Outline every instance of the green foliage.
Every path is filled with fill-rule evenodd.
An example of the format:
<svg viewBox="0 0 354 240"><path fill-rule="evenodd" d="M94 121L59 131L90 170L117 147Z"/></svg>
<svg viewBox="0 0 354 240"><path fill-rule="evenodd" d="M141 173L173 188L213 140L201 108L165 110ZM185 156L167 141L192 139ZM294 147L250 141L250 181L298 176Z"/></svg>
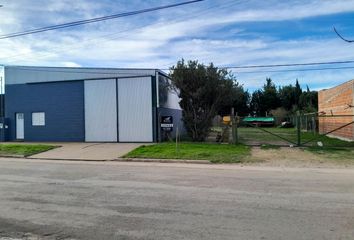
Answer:
<svg viewBox="0 0 354 240"><path fill-rule="evenodd" d="M237 82L235 77L227 70L217 68L211 63L207 66L196 61L189 61L185 62L183 59L171 68L172 87L168 82L160 82L160 101L163 102L167 91L170 87L178 89L178 93L181 100L180 105L183 111L182 115L185 128L192 141L204 141L208 135L212 124L212 120L216 114L223 115L229 115L232 106L240 116L246 116L250 114L258 116L263 116L275 114L279 115L279 119L284 119L284 113L288 114L292 114L299 110L302 112L317 112L317 91L312 91L307 87L307 91L303 91L298 80L296 80L295 85L289 85L277 88L272 79L268 78L262 89L257 90L251 94L247 91Z"/></svg>
<svg viewBox="0 0 354 240"><path fill-rule="evenodd" d="M278 92L275 85L270 78L266 78L266 83L261 90L259 90L255 91L252 95L252 99L250 104L252 111L256 113L256 115L260 116L264 116L268 114L272 109L275 109L281 106L280 98L279 97Z"/></svg>
<svg viewBox="0 0 354 240"><path fill-rule="evenodd" d="M279 88L278 92L280 100L282 107L288 111L292 110L294 105L297 105L296 100L295 94L295 90L294 86L290 84L291 85L284 86Z"/></svg>
<svg viewBox="0 0 354 240"><path fill-rule="evenodd" d="M179 149L177 153L175 143L164 143L146 146L142 146L132 151L123 157L130 158L145 158L168 159L173 159L196 160L208 160L215 163L237 163L245 161L250 154L250 147L243 145L226 145L206 143L190 143L184 142L179 144Z"/></svg>
<svg viewBox="0 0 354 240"><path fill-rule="evenodd" d="M178 61L177 65L171 68L171 72L172 83L179 91L179 97L181 98L180 105L183 111L182 114L185 128L193 141L204 141L208 134L212 124L212 120L221 107L228 104L232 95L232 90L235 85L235 78L227 71L223 69L219 69L212 64L207 66L196 61L190 61L186 62L182 59L181 61Z"/></svg>
<svg viewBox="0 0 354 240"><path fill-rule="evenodd" d="M300 97L299 100L299 105L300 109L304 112L316 112L318 108L318 92L316 91L312 91L308 90L307 92L303 92Z"/></svg>
<svg viewBox="0 0 354 240"><path fill-rule="evenodd" d="M298 81L298 79L296 79L295 89L294 90L295 100L294 104L299 106L299 102L302 92L302 90Z"/></svg>
<svg viewBox="0 0 354 240"><path fill-rule="evenodd" d="M307 85L307 91L302 91L298 80L296 80L295 86L291 85L283 86L277 89L271 79L267 78L265 84L262 89L256 91L252 94L252 98L250 104L251 111L258 116L264 116L269 113L273 110L281 107L287 111L291 114L293 114L297 111L306 112L316 112L318 107L318 96L316 91L310 91Z"/></svg>
<svg viewBox="0 0 354 240"><path fill-rule="evenodd" d="M251 97L250 93L247 91L245 91L242 85L235 81L233 81L233 85L231 87L231 94L227 100L223 102L223 103L218 112L219 115L229 115L230 113L231 108L234 108L237 113L241 116L245 116L249 114L250 112L249 105Z"/></svg>

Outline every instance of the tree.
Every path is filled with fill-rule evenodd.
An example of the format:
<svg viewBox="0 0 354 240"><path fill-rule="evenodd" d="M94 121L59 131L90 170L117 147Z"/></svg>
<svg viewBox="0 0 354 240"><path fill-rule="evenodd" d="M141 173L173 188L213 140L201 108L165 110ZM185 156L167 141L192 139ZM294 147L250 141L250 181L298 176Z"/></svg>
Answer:
<svg viewBox="0 0 354 240"><path fill-rule="evenodd" d="M249 114L250 113L250 109L249 105L250 101L250 95L248 91L245 91L242 85L235 81L231 81L232 83L230 96L227 100L225 97L224 100L218 112L219 115L229 115L230 113L231 108L234 108L235 112L237 112L239 116L245 116Z"/></svg>
<svg viewBox="0 0 354 240"><path fill-rule="evenodd" d="M280 98L279 100L277 89L275 85L270 78L266 78L266 83L263 88L263 94L262 103L264 107L263 107L266 113L268 113L273 109L280 107Z"/></svg>
<svg viewBox="0 0 354 240"><path fill-rule="evenodd" d="M300 96L299 101L299 108L304 112L317 112L318 110L318 92L316 91L310 91L310 90L307 86L307 91L302 93Z"/></svg>
<svg viewBox="0 0 354 240"><path fill-rule="evenodd" d="M227 70L219 69L212 64L206 66L195 61L188 61L187 63L183 60L178 61L176 65L171 68L171 76L173 86L178 89L180 99L181 97L180 105L182 109L182 118L186 129L193 141L204 141L208 135L212 124L212 120L222 105L225 104L225 99L229 99L231 95L233 85L235 80Z"/></svg>
<svg viewBox="0 0 354 240"><path fill-rule="evenodd" d="M252 99L251 97L250 107L252 114L253 115L260 116L264 116L265 114L264 108L262 102L263 94L262 90L256 90L256 91L252 93Z"/></svg>
<svg viewBox="0 0 354 240"><path fill-rule="evenodd" d="M291 114L293 114L297 111L308 112L316 112L318 107L318 93L315 91L310 91L308 85L306 91L302 90L300 85L298 79L296 79L295 87L291 84L286 86L279 87L279 89L277 90L271 79L267 77L265 86L261 89L253 92L252 97L250 104L251 109L256 115L260 116L264 116L272 110L276 110L279 106ZM279 112L285 112L284 110L278 111Z"/></svg>
<svg viewBox="0 0 354 240"><path fill-rule="evenodd" d="M299 106L300 97L302 93L302 90L298 81L298 79L296 79L295 90L295 105Z"/></svg>
<svg viewBox="0 0 354 240"><path fill-rule="evenodd" d="M295 88L294 86L290 84L291 85L280 87L278 93L279 91L279 96L281 104L282 107L287 110L289 111L294 108L293 107L296 101L295 98Z"/></svg>
<svg viewBox="0 0 354 240"><path fill-rule="evenodd" d="M280 100L279 98L277 89L275 85L270 78L267 78L265 83L263 87L263 89L255 91L252 95L251 106L252 111L257 115L260 116L264 116L268 114L271 110L280 107Z"/></svg>

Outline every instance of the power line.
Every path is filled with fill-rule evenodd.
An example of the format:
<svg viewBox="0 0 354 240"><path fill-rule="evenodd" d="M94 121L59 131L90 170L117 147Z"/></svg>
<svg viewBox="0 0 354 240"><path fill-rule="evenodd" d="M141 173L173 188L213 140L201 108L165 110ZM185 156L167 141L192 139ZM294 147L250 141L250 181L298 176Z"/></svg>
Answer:
<svg viewBox="0 0 354 240"><path fill-rule="evenodd" d="M125 73L126 74L128 73L127 72L123 70L134 70L133 68L119 69L102 69L103 70L111 70L116 72L98 72L101 68L86 68L90 70L88 72L81 70L77 71L73 69L74 70L64 70L67 69L71 69L69 68L65 68L57 67L61 70L52 69L49 69L52 67L43 67L43 69L35 69L30 67L20 66L9 66L12 68L16 68L22 70L28 71L43 72L53 72L81 74L85 73L86 74L93 74L112 75ZM254 71L236 72L236 74L244 74L265 73L271 73L292 72L317 71L333 70L346 69L354 69L354 66L348 66L346 67L328 67L320 68L298 69L292 69L274 70L258 71ZM152 71L161 70L166 70L164 69L146 68L142 68L142 70ZM119 71L123 71L124 72L119 72ZM186 71L189 69L185 69ZM79 69L81 68L76 68Z"/></svg>
<svg viewBox="0 0 354 240"><path fill-rule="evenodd" d="M239 74L244 74L261 73L273 73L290 72L297 72L314 71L320 71L329 70L346 69L354 69L354 66L350 66L346 67L332 67L318 68L300 69L293 69L275 70L257 71L252 71L238 72L235 73Z"/></svg>
<svg viewBox="0 0 354 240"><path fill-rule="evenodd" d="M203 1L205 0L191 0L193 1L188 1L175 4L173 4L162 6L134 11L121 13L112 15L95 18L84 20L77 21L61 24L44 27L20 32L12 33L4 35L0 35L0 39L4 39L17 37L32 34L44 32L49 31L76 26L81 25L97 22L113 19L125 17L150 12L156 11L164 9L177 7L180 6L194 3Z"/></svg>
<svg viewBox="0 0 354 240"><path fill-rule="evenodd" d="M280 64L260 65L253 65L237 66L233 66L217 67L215 68L224 69L239 69L258 68L266 68L283 67L302 66L324 65L341 64L345 64L354 63L354 60L349 60L345 61L338 61L322 62L318 62L302 63L298 63ZM169 69L160 69L163 70L171 70Z"/></svg>
<svg viewBox="0 0 354 240"><path fill-rule="evenodd" d="M346 61L341 61L323 62L318 62L302 63L298 63L280 64L260 65L254 65L242 66L226 67L229 68L237 69L248 68L267 68L278 67L297 66L305 66L320 65L324 65L339 64L343 64L354 63L354 60L350 60ZM219 67L222 68L224 67Z"/></svg>
<svg viewBox="0 0 354 240"><path fill-rule="evenodd" d="M340 34L338 32L334 26L333 28L335 32L338 36L339 37L346 42L351 43L353 43L354 41L354 40L350 40L346 39Z"/></svg>
<svg viewBox="0 0 354 240"><path fill-rule="evenodd" d="M54 48L55 52L45 54L41 54L41 55L36 57L36 59L45 57L50 56L56 53L58 53L58 50L65 50L65 52L69 52L74 51L81 48L83 48L86 46L84 44L94 41L96 44L121 38L123 38L126 36L130 36L126 33L132 31L134 32L141 29L142 28L153 25L157 23L153 23L151 24L144 24L144 25L128 29L123 30L118 32L102 35L97 38L97 37L81 41L82 42L73 44L69 47L62 47ZM184 17L177 20L166 23L164 23L164 26L166 26L199 16L216 8L222 9L228 7L230 7L243 1L238 1L236 2L232 0L223 5L215 5L202 10L203 11L197 11L191 14L183 16ZM28 55L33 53L23 53L21 54L11 55L11 56L0 58L2 59L6 59L6 63L10 59L15 59L9 62L12 62L17 61L16 58ZM118 37L104 38L116 35L119 34ZM103 40L95 41L95 40L99 39L103 37ZM174 63L170 63L170 64L163 65L165 66L172 65ZM162 23L164 22L160 20L157 24ZM76 45L79 44L76 48L71 46ZM125 34L124 35L120 35L120 33L125 33Z"/></svg>

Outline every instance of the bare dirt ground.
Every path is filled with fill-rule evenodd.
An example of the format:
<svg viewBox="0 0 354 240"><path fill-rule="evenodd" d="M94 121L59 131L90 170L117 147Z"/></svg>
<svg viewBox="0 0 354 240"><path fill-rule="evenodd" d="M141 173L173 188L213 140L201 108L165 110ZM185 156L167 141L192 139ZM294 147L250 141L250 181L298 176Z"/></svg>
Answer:
<svg viewBox="0 0 354 240"><path fill-rule="evenodd" d="M251 155L250 160L245 165L269 166L280 167L303 167L336 168L354 168L354 156L349 155L345 158L332 158L328 156L324 156L313 153L300 148L295 148L285 147L277 149L262 149L258 147L254 147L251 151Z"/></svg>

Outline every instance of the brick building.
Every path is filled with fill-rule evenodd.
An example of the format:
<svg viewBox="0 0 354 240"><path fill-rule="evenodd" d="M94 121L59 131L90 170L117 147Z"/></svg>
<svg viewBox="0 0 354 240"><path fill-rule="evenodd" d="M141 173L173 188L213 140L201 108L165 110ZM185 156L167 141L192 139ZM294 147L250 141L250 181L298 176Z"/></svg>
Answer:
<svg viewBox="0 0 354 240"><path fill-rule="evenodd" d="M319 117L319 132L322 134L329 132L346 124L348 124L354 121L354 80L352 80L332 88L319 91L318 96L319 112L329 117ZM351 124L328 135L330 136L338 138L345 140L349 140L354 141L354 124Z"/></svg>

